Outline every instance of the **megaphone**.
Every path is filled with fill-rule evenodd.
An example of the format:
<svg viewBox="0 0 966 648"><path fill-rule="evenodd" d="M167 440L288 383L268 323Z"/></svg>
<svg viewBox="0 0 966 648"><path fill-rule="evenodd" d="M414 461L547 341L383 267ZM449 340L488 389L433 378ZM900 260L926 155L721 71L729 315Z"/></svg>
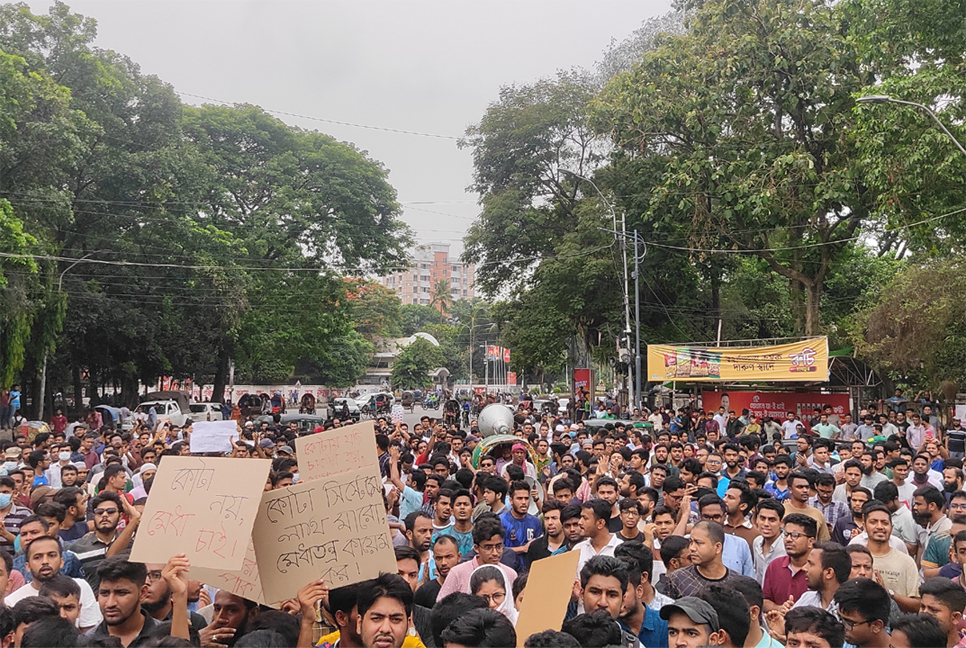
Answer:
<svg viewBox="0 0 966 648"><path fill-rule="evenodd" d="M513 432L514 418L514 412L508 407L498 403L493 403L483 408L478 418L478 425L483 438L497 434L509 434Z"/></svg>

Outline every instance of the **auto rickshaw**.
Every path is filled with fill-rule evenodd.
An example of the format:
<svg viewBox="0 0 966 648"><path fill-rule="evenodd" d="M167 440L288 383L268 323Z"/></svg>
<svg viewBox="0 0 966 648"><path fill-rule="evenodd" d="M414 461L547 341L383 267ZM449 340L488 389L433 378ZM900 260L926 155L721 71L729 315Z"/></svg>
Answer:
<svg viewBox="0 0 966 648"><path fill-rule="evenodd" d="M401 396L401 405L412 413L414 410L416 402L416 398L413 392L409 391L404 391Z"/></svg>
<svg viewBox="0 0 966 648"><path fill-rule="evenodd" d="M536 467L538 466L537 455L534 449L526 439L511 435L492 435L483 439L474 450L471 460L473 468L478 469L481 456L485 454L490 454L501 446L510 445L520 443L525 446L528 460ZM528 476L524 479L532 488L536 488L541 502L545 499L545 489L540 483ZM539 512L539 508L532 497L528 511L531 515L535 515Z"/></svg>
<svg viewBox="0 0 966 648"><path fill-rule="evenodd" d="M299 412L305 414L315 414L316 399L314 395L310 393L304 393L300 401L300 408Z"/></svg>
<svg viewBox="0 0 966 648"><path fill-rule="evenodd" d="M529 460L535 467L538 465L536 452L529 442L524 438L519 437L512 435L501 435L497 434L483 438L474 450L472 458L472 464L474 468L478 470L479 460L482 455L490 453L494 448L504 445L512 445L516 443L521 443L526 447Z"/></svg>
<svg viewBox="0 0 966 648"><path fill-rule="evenodd" d="M461 406L458 400L451 398L444 404L444 423L447 425L459 425L461 417Z"/></svg>

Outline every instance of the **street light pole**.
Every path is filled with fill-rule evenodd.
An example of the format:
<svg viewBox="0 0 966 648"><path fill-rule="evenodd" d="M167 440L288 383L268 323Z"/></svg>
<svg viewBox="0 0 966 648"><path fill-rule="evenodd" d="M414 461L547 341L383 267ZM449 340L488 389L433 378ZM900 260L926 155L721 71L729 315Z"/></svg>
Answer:
<svg viewBox="0 0 966 648"><path fill-rule="evenodd" d="M44 353L40 383L39 399L38 416L38 420L43 420L45 403L46 379L48 359L48 351L46 347ZM60 274L58 282L58 295L62 294L62 285L65 274L77 265L96 254L109 251L105 249L100 249L89 253L77 259L71 264Z"/></svg>
<svg viewBox="0 0 966 648"><path fill-rule="evenodd" d="M891 103L910 106L917 108L927 113L963 154L966 155L966 149L953 135L939 119L937 115L928 107L919 103L903 100L896 99L888 95L870 95L855 99L859 103L867 103L874 104Z"/></svg>
<svg viewBox="0 0 966 648"><path fill-rule="evenodd" d="M619 234L623 269L623 296L625 316L625 339L629 342L631 334L629 294L628 286L629 282L628 277L627 248L626 219L622 211ZM562 169L560 170L580 180L587 182L594 188L610 211L614 223L615 237L617 234L617 218L615 209L597 185L590 179L572 171ZM627 382L628 401L636 394L634 387L635 380L628 371Z"/></svg>

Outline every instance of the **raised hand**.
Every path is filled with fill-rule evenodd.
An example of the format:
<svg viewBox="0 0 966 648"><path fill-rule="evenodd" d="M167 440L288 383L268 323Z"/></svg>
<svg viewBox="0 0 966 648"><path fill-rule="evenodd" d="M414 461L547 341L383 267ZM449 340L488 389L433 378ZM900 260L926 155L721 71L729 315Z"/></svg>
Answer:
<svg viewBox="0 0 966 648"><path fill-rule="evenodd" d="M183 552L171 557L165 566L162 571L162 576L172 593L176 598L182 596L187 597L187 593L188 587L186 575L190 568L190 563Z"/></svg>
<svg viewBox="0 0 966 648"><path fill-rule="evenodd" d="M328 598L329 589L322 578L311 582L298 591L297 598L303 617L307 616L314 620L316 616L316 612L319 602Z"/></svg>

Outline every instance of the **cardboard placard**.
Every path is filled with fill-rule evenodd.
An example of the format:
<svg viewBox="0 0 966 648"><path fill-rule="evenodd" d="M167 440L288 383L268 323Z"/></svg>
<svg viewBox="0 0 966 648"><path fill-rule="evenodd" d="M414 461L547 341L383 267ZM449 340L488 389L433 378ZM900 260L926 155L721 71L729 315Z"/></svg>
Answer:
<svg viewBox="0 0 966 648"><path fill-rule="evenodd" d="M280 601L295 597L299 589L314 579L322 578L331 589L377 577L380 572L396 573L396 564L383 501L383 487L375 463L364 468L263 493L252 534L264 598L269 601Z"/></svg>
<svg viewBox="0 0 966 648"><path fill-rule="evenodd" d="M191 564L198 567L238 570L242 569L247 547L271 464L270 460L168 456L161 460L142 517L142 523L135 538L130 560L137 562L166 563L173 554L185 553Z"/></svg>
<svg viewBox="0 0 966 648"><path fill-rule="evenodd" d="M365 468L375 469L378 475L378 460L376 450L374 423L370 421L360 423L302 437L296 438L296 453L298 461L300 483L321 479L345 472Z"/></svg>
<svg viewBox="0 0 966 648"><path fill-rule="evenodd" d="M190 450L191 454L216 452L227 453L233 451L233 443L238 437L237 423L231 419L226 421L202 421L192 424L190 439Z"/></svg>
<svg viewBox="0 0 966 648"><path fill-rule="evenodd" d="M522 648L527 638L533 634L547 630L559 631L564 620L576 577L577 567L580 555L579 551L568 552L535 561L531 565L524 596L516 626L517 643L518 648Z"/></svg>
<svg viewBox="0 0 966 648"><path fill-rule="evenodd" d="M188 578L216 587L246 599L265 604L253 544L249 537L248 547L240 570L223 570L191 566L188 574Z"/></svg>

